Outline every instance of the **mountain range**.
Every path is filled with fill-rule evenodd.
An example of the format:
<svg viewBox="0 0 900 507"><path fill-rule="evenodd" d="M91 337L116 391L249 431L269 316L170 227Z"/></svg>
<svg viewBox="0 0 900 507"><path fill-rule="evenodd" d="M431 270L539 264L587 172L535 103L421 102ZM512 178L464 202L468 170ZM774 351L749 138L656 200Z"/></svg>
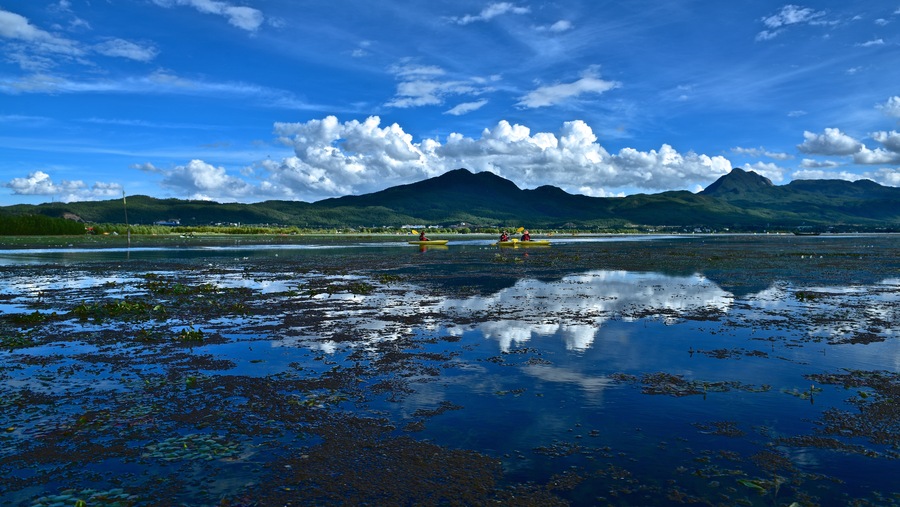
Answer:
<svg viewBox="0 0 900 507"><path fill-rule="evenodd" d="M367 194L326 199L312 203L296 201L270 201L248 204L172 199L159 199L140 195L106 201L0 206L0 214L37 214L75 219L93 223L119 223L144 224L177 219L183 225L205 225L218 223L273 224L314 228L327 227L397 227L405 224L450 225L462 223L485 227L527 223L532 227L572 228L661 227L699 227L744 230L807 227L859 228L869 230L900 230L900 188L880 185L869 180L796 180L784 185L776 185L757 173L735 168L700 192L678 191L605 198L571 194L551 185L522 190L513 182L489 172L473 173L466 169L453 170L436 177Z"/></svg>

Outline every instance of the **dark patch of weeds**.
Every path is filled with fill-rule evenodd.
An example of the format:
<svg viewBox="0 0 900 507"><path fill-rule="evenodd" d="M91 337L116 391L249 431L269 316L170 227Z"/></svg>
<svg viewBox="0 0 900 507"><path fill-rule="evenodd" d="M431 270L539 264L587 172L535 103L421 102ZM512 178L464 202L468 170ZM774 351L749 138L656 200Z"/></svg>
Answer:
<svg viewBox="0 0 900 507"><path fill-rule="evenodd" d="M14 314L9 317L10 322L22 326L34 326L48 321L57 319L59 317L55 312L51 313L43 313L35 310L34 312L26 314Z"/></svg>
<svg viewBox="0 0 900 507"><path fill-rule="evenodd" d="M398 275L383 273L376 275L375 279L380 283L387 285L401 281L402 277Z"/></svg>
<svg viewBox="0 0 900 507"><path fill-rule="evenodd" d="M23 333L18 333L13 335L4 335L0 336L0 348L11 351L15 349L32 347L36 345L35 340L30 335Z"/></svg>
<svg viewBox="0 0 900 507"><path fill-rule="evenodd" d="M92 320L99 323L109 319L129 319L138 320L163 319L166 315L166 308L160 304L152 304L140 299L126 298L120 300L97 303L82 303L73 308L71 313L75 315L81 321Z"/></svg>
<svg viewBox="0 0 900 507"><path fill-rule="evenodd" d="M847 389L868 389L858 391L857 395L846 401L857 409L856 413L832 407L825 411L820 422L820 434L846 438L863 437L874 443L889 446L896 451L900 448L900 372L849 370L845 373L808 374L804 377L819 383L841 385Z"/></svg>
<svg viewBox="0 0 900 507"><path fill-rule="evenodd" d="M694 426L702 433L736 438L744 436L745 432L739 428L737 422L731 421L714 421L716 422L704 423L693 423Z"/></svg>

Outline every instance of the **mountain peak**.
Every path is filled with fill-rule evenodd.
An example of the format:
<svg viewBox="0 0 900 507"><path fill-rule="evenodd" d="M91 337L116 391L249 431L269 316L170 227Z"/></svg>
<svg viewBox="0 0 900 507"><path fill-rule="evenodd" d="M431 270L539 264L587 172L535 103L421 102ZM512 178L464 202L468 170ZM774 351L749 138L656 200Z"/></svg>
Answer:
<svg viewBox="0 0 900 507"><path fill-rule="evenodd" d="M752 171L747 171L737 168L733 168L731 172L719 178L700 193L704 195L719 196L731 194L739 194L773 188L774 186L772 181Z"/></svg>

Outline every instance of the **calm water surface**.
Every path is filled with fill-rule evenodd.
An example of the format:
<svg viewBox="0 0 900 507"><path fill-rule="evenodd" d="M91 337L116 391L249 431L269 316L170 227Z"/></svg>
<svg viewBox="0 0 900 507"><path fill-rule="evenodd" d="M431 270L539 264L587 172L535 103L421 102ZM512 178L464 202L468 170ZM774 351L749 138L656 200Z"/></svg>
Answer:
<svg viewBox="0 0 900 507"><path fill-rule="evenodd" d="M2 503L16 505L72 505L80 497L92 505L298 505L342 503L341 487L365 502L410 504L528 499L534 504L609 505L895 505L900 503L900 336L900 238L888 235L804 237L780 236L554 238L552 247L500 249L488 239L453 240L446 248L420 248L392 238L344 238L340 240L251 240L123 248L32 248L0 251L0 306L4 351L0 353L0 400ZM435 455L430 463L418 462L424 445ZM469 475L490 463L474 484Z"/></svg>

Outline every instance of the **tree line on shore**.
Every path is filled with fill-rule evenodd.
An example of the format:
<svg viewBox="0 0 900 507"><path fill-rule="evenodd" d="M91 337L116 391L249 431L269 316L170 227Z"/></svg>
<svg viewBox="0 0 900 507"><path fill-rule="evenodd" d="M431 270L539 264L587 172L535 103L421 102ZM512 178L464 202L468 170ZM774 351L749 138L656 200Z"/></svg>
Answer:
<svg viewBox="0 0 900 507"><path fill-rule="evenodd" d="M84 224L75 221L62 218L57 218L34 214L27 215L0 215L0 235L78 235L85 234L86 230Z"/></svg>

